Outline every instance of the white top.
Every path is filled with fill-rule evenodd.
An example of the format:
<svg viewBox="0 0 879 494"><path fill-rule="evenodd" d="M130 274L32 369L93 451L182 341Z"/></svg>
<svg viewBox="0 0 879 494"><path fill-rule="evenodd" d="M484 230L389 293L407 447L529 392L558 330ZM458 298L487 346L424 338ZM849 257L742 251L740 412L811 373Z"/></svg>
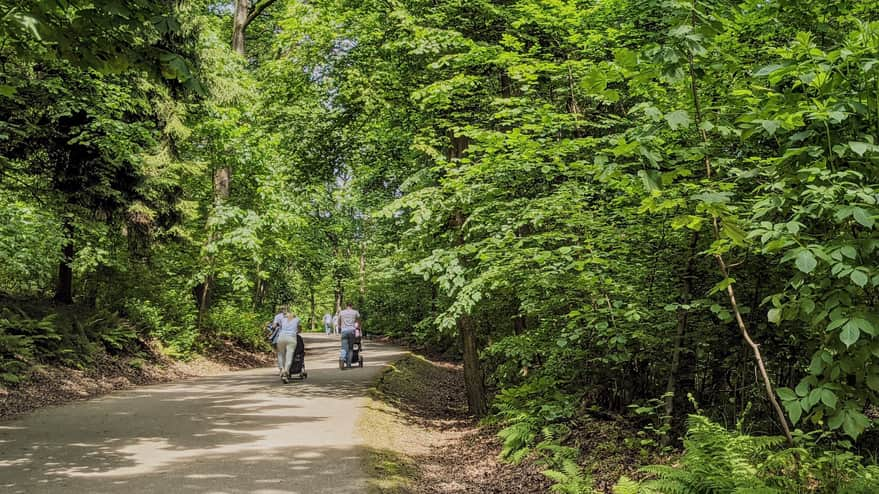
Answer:
<svg viewBox="0 0 879 494"><path fill-rule="evenodd" d="M281 324L281 322L284 317L284 313L280 311L274 318L272 322L273 327L282 325Z"/></svg>
<svg viewBox="0 0 879 494"><path fill-rule="evenodd" d="M280 321L281 329L279 335L295 336L299 331L300 319L295 316L291 318L284 317L282 316Z"/></svg>
<svg viewBox="0 0 879 494"><path fill-rule="evenodd" d="M360 315L358 311L354 309L346 309L339 312L340 325L342 331L353 331L355 328L355 324Z"/></svg>
<svg viewBox="0 0 879 494"><path fill-rule="evenodd" d="M323 319L324 324L328 325L332 323L333 318L332 317L330 314L325 314L325 315Z"/></svg>

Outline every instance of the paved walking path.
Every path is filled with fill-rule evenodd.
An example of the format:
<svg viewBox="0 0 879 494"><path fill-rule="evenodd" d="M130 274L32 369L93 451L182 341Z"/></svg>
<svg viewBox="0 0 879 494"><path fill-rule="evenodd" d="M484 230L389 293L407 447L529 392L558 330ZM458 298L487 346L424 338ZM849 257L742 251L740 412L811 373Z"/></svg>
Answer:
<svg viewBox="0 0 879 494"><path fill-rule="evenodd" d="M364 404L365 393L384 365L403 355L400 348L366 342L364 352L365 368L342 371L338 369L338 336L305 335L307 380L282 385L275 369L260 369L236 372L220 376L195 378L172 384L139 387L89 401L40 410L22 419L0 423L0 493L259 493L343 494L365 492L366 482L360 463L367 448L357 436L355 424Z"/></svg>

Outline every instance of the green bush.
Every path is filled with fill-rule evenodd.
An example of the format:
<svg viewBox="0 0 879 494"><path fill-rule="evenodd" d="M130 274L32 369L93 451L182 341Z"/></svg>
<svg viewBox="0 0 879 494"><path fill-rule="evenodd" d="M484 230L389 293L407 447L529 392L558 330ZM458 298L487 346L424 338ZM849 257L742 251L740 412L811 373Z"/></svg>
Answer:
<svg viewBox="0 0 879 494"><path fill-rule="evenodd" d="M167 319L163 310L149 301L130 299L124 305L128 320L146 334L156 338L165 346L164 352L172 357L185 359L192 357L198 348L198 333L193 324L175 324Z"/></svg>
<svg viewBox="0 0 879 494"><path fill-rule="evenodd" d="M22 312L3 307L0 311L0 381L7 383L16 383L21 381L28 369L42 359L48 359L56 356L58 351L58 343L62 338L56 329L54 314L40 319L32 319Z"/></svg>
<svg viewBox="0 0 879 494"><path fill-rule="evenodd" d="M207 324L214 334L221 337L230 339L247 348L255 350L269 350L269 345L266 340L264 328L268 317L246 309L241 309L230 304L223 304L211 309Z"/></svg>

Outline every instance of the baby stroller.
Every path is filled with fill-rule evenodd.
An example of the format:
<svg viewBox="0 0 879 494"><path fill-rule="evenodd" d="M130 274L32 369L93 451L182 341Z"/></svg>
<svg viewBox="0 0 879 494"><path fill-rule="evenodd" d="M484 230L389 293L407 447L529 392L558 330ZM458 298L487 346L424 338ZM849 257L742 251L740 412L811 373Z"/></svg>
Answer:
<svg viewBox="0 0 879 494"><path fill-rule="evenodd" d="M362 333L359 324L355 329L354 338L352 346L352 357L351 361L358 363L359 367L363 367L364 360L361 354L362 350Z"/></svg>
<svg viewBox="0 0 879 494"><path fill-rule="evenodd" d="M289 371L289 377L292 379L298 379L303 380L307 378L307 373L305 370L305 365L304 361L305 349L304 342L301 336L296 334L297 344L293 354Z"/></svg>
<svg viewBox="0 0 879 494"><path fill-rule="evenodd" d="M361 354L362 348L362 334L358 325L354 332L354 336L351 349L351 363L359 365L362 369L364 360ZM345 369L345 361L340 358L339 363L340 369Z"/></svg>

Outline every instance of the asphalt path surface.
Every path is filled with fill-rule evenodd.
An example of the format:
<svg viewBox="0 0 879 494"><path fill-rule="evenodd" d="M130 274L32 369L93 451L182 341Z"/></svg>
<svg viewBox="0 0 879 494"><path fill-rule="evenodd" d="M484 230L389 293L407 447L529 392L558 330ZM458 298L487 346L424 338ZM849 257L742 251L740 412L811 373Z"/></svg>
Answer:
<svg viewBox="0 0 879 494"><path fill-rule="evenodd" d="M171 384L139 387L88 401L39 410L23 418L0 423L0 493L259 493L345 494L365 492L367 480L360 464L369 447L358 438L356 423L365 404L366 393L384 366L405 354L400 348L371 342L364 342L365 367L342 371L338 368L339 336L305 335L307 379L284 385L273 367L235 372L219 376L195 378Z"/></svg>

